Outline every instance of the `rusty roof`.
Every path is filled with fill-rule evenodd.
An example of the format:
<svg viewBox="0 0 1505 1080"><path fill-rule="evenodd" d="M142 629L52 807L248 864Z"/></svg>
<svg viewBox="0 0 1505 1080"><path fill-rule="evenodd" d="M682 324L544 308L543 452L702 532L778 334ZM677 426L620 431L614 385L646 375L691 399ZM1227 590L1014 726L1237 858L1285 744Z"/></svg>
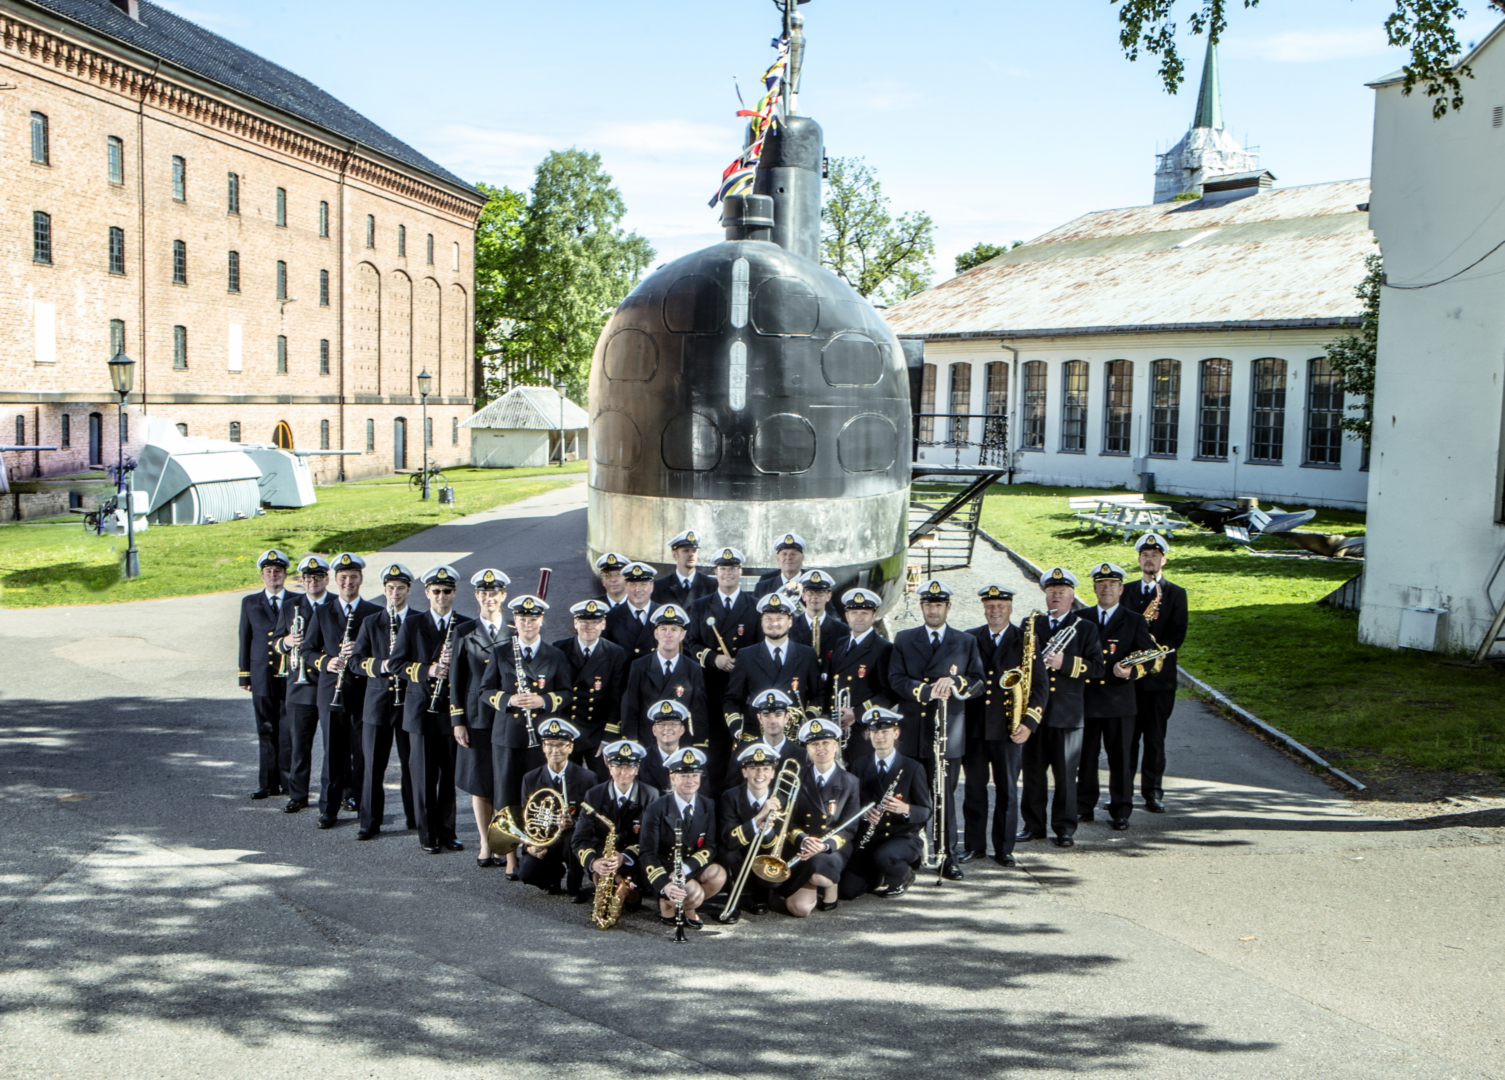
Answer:
<svg viewBox="0 0 1505 1080"><path fill-rule="evenodd" d="M1357 208L1369 199L1368 179L1272 190L1233 200L1162 203L1089 213L982 265L894 306L884 315L898 334L927 337L994 336L1011 337L1182 329L1336 325L1361 313L1354 291L1365 274L1364 257L1376 251L1366 212Z"/></svg>

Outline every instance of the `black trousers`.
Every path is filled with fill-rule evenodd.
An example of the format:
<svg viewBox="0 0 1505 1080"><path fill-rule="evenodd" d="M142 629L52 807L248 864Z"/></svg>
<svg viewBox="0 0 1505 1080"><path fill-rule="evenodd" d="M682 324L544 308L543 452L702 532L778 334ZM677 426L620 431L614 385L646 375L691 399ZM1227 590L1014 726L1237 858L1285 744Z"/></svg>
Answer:
<svg viewBox="0 0 1505 1080"><path fill-rule="evenodd" d="M1079 819L1093 813L1100 795L1098 760L1100 747L1105 750L1109 765L1109 816L1115 820L1128 820L1132 812L1134 765L1131 748L1135 716L1102 718L1085 718L1077 788L1077 805Z"/></svg>
<svg viewBox="0 0 1505 1080"><path fill-rule="evenodd" d="M287 707L286 725L288 729L289 759L287 793L291 799L307 803L310 796L312 748L319 731L319 711L315 705L290 703Z"/></svg>
<svg viewBox="0 0 1505 1080"><path fill-rule="evenodd" d="M1007 740L977 740L969 743L963 762L966 778L963 800L963 815L965 831L964 849L980 856L987 855L988 837L987 823L988 813L987 785L990 773L995 792L991 833L994 855L1000 857L1013 852L1019 819L1018 783L1024 745Z"/></svg>
<svg viewBox="0 0 1505 1080"><path fill-rule="evenodd" d="M509 806L521 808L522 800L521 793L523 777L530 771L543 765L545 761L541 748L513 748L492 743L494 791L493 808L499 810Z"/></svg>
<svg viewBox="0 0 1505 1080"><path fill-rule="evenodd" d="M1141 778L1141 792L1145 799L1163 800L1163 778L1166 766L1165 743L1168 720L1173 710L1176 697L1176 690L1151 690L1136 686L1137 713L1130 752L1131 770L1134 762L1138 761ZM1143 743L1143 756L1140 760L1141 739Z"/></svg>
<svg viewBox="0 0 1505 1080"><path fill-rule="evenodd" d="M413 788L409 765L409 734L399 727L362 723L360 735L363 768L359 804L359 820L361 830L379 829L383 822L385 807L384 779L394 741L397 745L401 776L401 795L408 827L413 828L414 816Z"/></svg>
<svg viewBox="0 0 1505 1080"><path fill-rule="evenodd" d="M283 720L284 696L280 692L269 695L252 694L253 714L256 727L258 747L258 789L275 793L285 788L285 759L281 749L283 741L281 731ZM282 680L275 680L274 684L280 688Z"/></svg>
<svg viewBox="0 0 1505 1080"><path fill-rule="evenodd" d="M1047 831L1046 809L1049 778L1054 780L1054 796L1050 801L1050 822L1059 837L1074 836L1077 825L1077 799L1076 784L1081 760L1082 728L1055 728L1042 725L1023 746L1022 763L1023 791L1021 799L1021 814L1025 830L1031 834L1044 836Z"/></svg>
<svg viewBox="0 0 1505 1080"><path fill-rule="evenodd" d="M451 729L447 726L436 732L410 733L410 762L415 788L414 815L420 842L424 846L434 846L456 840L456 820L454 770L456 744Z"/></svg>
<svg viewBox="0 0 1505 1080"><path fill-rule="evenodd" d="M319 803L320 816L337 816L342 800L347 795L358 800L364 771L360 733L361 724L359 718L343 708L325 708L320 715L320 727L323 755Z"/></svg>
<svg viewBox="0 0 1505 1080"><path fill-rule="evenodd" d="M897 886L903 882L912 868L922 858L922 850L918 835L891 838L875 842L865 849L854 852L839 882L839 898L846 900L853 900L880 886Z"/></svg>
<svg viewBox="0 0 1505 1080"><path fill-rule="evenodd" d="M569 857L567 837L548 849L543 857L537 857L530 854L523 848L518 849L518 873L521 880L527 884L546 890L555 890L560 887L561 877L565 878L565 889L571 893L578 893L581 889L583 878L583 870L577 859Z"/></svg>

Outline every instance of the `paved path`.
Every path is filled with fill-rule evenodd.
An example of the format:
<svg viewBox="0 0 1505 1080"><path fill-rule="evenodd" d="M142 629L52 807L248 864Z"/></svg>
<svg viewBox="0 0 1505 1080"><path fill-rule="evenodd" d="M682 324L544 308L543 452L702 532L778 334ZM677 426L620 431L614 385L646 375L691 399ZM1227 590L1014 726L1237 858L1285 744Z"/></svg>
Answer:
<svg viewBox="0 0 1505 1080"><path fill-rule="evenodd" d="M255 784L249 702L233 687L235 595L0 613L0 1076L262 1077L314 1070L327 1077L940 1077L1318 1078L1502 1078L1501 830L1458 821L1431 828L1367 818L1298 766L1187 700L1173 716L1167 816L1137 815L1127 836L1087 825L1072 852L1024 845L1021 871L970 868L963 884L920 888L900 903L863 900L802 924L773 915L672 948L659 925L639 916L607 935L589 928L585 910L476 869L469 854L429 858L401 831L358 845L351 822L329 832L244 797ZM568 602L585 591L566 577L582 546L582 518L553 502L512 508L495 523L442 526L402 544L404 551L468 551L523 580L546 558L560 576L550 594Z"/></svg>

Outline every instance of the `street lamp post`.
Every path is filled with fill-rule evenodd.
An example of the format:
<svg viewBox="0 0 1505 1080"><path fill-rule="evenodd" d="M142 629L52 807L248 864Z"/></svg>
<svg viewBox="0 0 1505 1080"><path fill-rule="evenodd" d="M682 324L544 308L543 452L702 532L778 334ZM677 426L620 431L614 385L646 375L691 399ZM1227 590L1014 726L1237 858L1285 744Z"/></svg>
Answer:
<svg viewBox="0 0 1505 1080"><path fill-rule="evenodd" d="M127 422L125 409L128 397L132 389L135 362L125 354L122 348L108 363L113 388L119 395L119 426L117 471L119 488L118 493L124 498L128 538L128 546L125 558L125 575L127 579L140 577L139 554L134 543L134 520L131 487L127 482L123 463L124 457L124 446L127 440Z"/></svg>
<svg viewBox="0 0 1505 1080"><path fill-rule="evenodd" d="M428 431L426 415L426 400L431 390L432 377L425 369L416 377L422 405L421 433L422 457L422 477L421 496L422 500L429 500L429 476L427 466L427 453Z"/></svg>

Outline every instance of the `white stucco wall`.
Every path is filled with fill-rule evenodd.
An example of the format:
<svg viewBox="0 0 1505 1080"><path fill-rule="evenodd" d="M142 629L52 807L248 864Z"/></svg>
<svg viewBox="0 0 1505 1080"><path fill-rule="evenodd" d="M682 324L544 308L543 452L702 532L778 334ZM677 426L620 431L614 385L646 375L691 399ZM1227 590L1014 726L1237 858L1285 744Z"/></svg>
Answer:
<svg viewBox="0 0 1505 1080"><path fill-rule="evenodd" d="M1505 527L1500 520L1502 405L1505 400L1505 249L1452 280L1419 290L1388 288L1382 294L1361 640L1394 648L1403 607L1432 606L1447 608L1446 643L1453 649L1476 649L1495 608L1485 593L1485 581L1505 546ZM1419 92L1405 98L1398 83L1376 88L1371 223L1381 244L1388 281L1395 285L1428 284L1459 273L1505 239L1505 123L1496 127L1495 110L1505 106L1505 45L1497 31L1469 60L1475 78L1464 82L1465 105L1458 113L1433 121L1428 98ZM1504 578L1495 585L1494 600L1505 597Z"/></svg>
<svg viewBox="0 0 1505 1080"><path fill-rule="evenodd" d="M550 433L546 431L522 430L471 429L472 465L479 467L535 467L547 465L550 459L549 446Z"/></svg>

